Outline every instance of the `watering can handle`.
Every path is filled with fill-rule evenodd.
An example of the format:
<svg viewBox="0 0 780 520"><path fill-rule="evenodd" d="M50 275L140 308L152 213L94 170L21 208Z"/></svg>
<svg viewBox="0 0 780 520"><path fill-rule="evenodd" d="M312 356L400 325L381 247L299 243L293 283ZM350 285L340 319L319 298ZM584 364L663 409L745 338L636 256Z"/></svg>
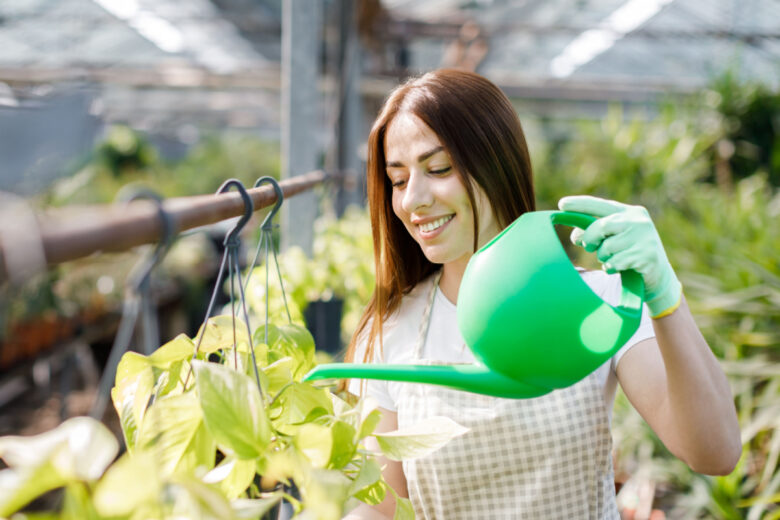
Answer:
<svg viewBox="0 0 780 520"><path fill-rule="evenodd" d="M640 316L643 302L644 288L644 283L640 274L633 270L620 271L622 288L621 300L620 305L615 309L621 311L629 316L638 318ZM583 230L598 219L594 216L583 213L559 211L552 213L552 220L553 224L563 225L577 227Z"/></svg>

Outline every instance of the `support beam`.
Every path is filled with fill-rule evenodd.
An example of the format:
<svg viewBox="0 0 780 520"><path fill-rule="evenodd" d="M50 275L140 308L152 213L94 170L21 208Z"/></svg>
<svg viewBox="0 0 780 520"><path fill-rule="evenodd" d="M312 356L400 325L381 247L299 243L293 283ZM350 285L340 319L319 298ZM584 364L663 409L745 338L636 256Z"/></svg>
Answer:
<svg viewBox="0 0 780 520"><path fill-rule="evenodd" d="M319 94L318 90L320 47L320 34L322 15L322 2L307 0L283 0L282 43L282 179L287 179L318 168L320 164L320 152L317 138L320 127ZM294 244L301 247L311 256L313 237L313 224L318 212L317 195L309 191L282 207L282 250Z"/></svg>

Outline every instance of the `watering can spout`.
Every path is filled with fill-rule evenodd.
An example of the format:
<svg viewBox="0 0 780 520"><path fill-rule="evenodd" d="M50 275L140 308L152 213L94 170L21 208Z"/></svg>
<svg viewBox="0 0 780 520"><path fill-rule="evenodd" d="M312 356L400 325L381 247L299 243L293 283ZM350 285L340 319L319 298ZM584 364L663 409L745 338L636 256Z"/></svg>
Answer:
<svg viewBox="0 0 780 520"><path fill-rule="evenodd" d="M502 375L480 364L434 365L376 364L337 363L320 365L312 370L304 377L304 381L344 378L373 379L438 385L479 394L508 398L529 398L544 395L552 389L527 384Z"/></svg>

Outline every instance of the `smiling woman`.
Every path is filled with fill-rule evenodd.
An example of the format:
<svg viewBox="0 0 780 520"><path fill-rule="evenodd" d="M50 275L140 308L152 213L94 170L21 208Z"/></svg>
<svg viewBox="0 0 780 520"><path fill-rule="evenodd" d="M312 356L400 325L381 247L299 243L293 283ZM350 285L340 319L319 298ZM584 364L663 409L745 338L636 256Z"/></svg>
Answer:
<svg viewBox="0 0 780 520"><path fill-rule="evenodd" d="M424 256L433 263L448 266L440 283L443 291L452 301L456 299L455 273L462 274L474 250L475 215L481 216L478 229L477 246L481 246L500 231L483 189L478 185L472 187L471 194L466 189L463 179L469 179L455 168L436 134L417 115L405 113L397 116L387 128L384 145L388 158L386 170L392 186L392 209L410 235L419 245ZM472 207L471 196L476 200L477 212Z"/></svg>
<svg viewBox="0 0 780 520"><path fill-rule="evenodd" d="M611 409L618 384L668 448L697 471L719 474L731 472L741 451L735 411L726 379L694 322L646 209L588 197L562 198L561 209L596 216L586 230L573 236L575 243L597 253L607 272L579 270L583 281L605 302L618 306L621 296L620 271L633 269L643 277L645 304L639 328L613 356L581 381L539 397L507 400L430 385L378 380L349 380L348 391L374 396L384 413L377 432L404 428L434 416L445 416L470 430L432 454L402 463L382 460L384 478L398 496L410 498L418 519L591 518L618 519L611 455ZM455 70L437 70L402 84L389 96L370 133L367 178L377 280L375 290L347 350L346 361L397 364L470 364L476 361L456 326L456 305L465 268L474 253L524 213L535 210L531 165L521 124L509 100L494 84L477 74ZM395 494L387 494L385 501L375 507L359 506L348 518L360 519L393 517ZM566 288L539 296L565 308ZM517 327L522 327L524 316L517 316Z"/></svg>

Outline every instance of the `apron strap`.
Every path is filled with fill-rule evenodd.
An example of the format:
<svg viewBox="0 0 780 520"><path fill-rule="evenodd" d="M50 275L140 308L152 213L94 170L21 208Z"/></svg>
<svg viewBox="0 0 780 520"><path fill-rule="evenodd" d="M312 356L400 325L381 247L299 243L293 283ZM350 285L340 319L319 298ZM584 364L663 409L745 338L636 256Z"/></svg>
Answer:
<svg viewBox="0 0 780 520"><path fill-rule="evenodd" d="M414 353L414 357L416 360L422 358L423 349L427 339L427 335L430 324L430 318L436 293L442 273L443 269L440 269L434 276L433 283L427 298L427 303L422 316L418 333L418 337Z"/></svg>

